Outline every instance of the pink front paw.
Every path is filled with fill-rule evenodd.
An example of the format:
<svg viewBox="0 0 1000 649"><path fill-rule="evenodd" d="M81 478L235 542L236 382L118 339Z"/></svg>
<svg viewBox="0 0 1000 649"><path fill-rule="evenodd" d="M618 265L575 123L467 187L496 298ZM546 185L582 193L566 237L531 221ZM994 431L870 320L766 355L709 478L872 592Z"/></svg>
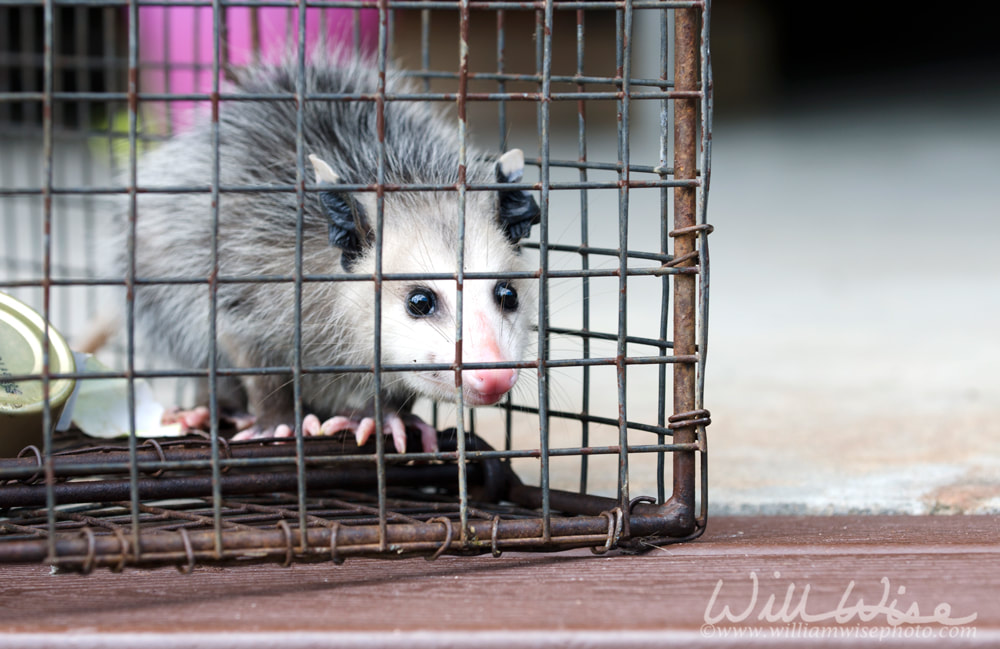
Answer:
<svg viewBox="0 0 1000 649"><path fill-rule="evenodd" d="M231 439L234 441L239 441L256 439L277 438L289 438L294 437L294 430L289 424L280 424L270 427L263 427L255 425L240 432ZM310 414L303 419L303 434L307 436L318 435L320 428L319 418L314 415Z"/></svg>
<svg viewBox="0 0 1000 649"><path fill-rule="evenodd" d="M344 431L351 431L354 435L358 446L365 445L377 429L374 417L364 417L360 419L339 415L331 418L321 423L317 415L311 414L302 419L303 436L327 436ZM405 453L407 444L406 430L407 424L416 428L421 432L421 443L423 452L438 452L437 431L413 414L400 415L393 412L384 416L383 427L384 432L392 436L394 449L399 453ZM264 429L255 426L239 433L231 439L236 441L269 438L285 438L294 437L294 429L285 423Z"/></svg>
<svg viewBox="0 0 1000 649"><path fill-rule="evenodd" d="M210 409L206 406L198 406L189 410L184 410L175 407L165 411L161 418L162 425L180 424L185 431L208 431L211 427L211 420ZM255 421L252 416L245 414L235 414L225 413L219 416L220 426L234 428L239 431L244 431L252 427Z"/></svg>
<svg viewBox="0 0 1000 649"><path fill-rule="evenodd" d="M172 408L164 412L161 418L161 423L167 425L178 423L186 430L203 430L208 428L210 424L210 409L202 405L190 410L182 410L178 408Z"/></svg>
<svg viewBox="0 0 1000 649"><path fill-rule="evenodd" d="M408 425L418 429L421 434L421 446L423 452L438 452L437 431L415 415L390 412L384 416L383 428L384 432L392 436L394 448L400 453L405 453L407 444L406 429ZM320 434L327 435L344 430L348 430L354 433L358 446L363 446L376 431L376 423L374 417L364 417L359 420L343 416L336 416L323 423Z"/></svg>
<svg viewBox="0 0 1000 649"><path fill-rule="evenodd" d="M428 453L438 453L437 430L415 415L409 414L400 415L394 412L386 415L383 430L388 434L392 435L396 450L400 453L406 453L406 427L411 426L420 430L422 451ZM364 418L359 424L355 433L359 446L364 444L375 431L375 420L371 418Z"/></svg>

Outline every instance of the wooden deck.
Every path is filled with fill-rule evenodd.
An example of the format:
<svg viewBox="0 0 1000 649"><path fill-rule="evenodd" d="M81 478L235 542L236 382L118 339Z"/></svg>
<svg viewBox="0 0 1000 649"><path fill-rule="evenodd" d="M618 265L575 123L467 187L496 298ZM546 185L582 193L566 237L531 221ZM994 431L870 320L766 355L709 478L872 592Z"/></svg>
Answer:
<svg viewBox="0 0 1000 649"><path fill-rule="evenodd" d="M782 645L891 647L920 642L928 646L997 646L1000 636L1000 517L863 517L712 518L707 535L696 542L659 549L642 556L598 557L584 551L554 555L507 554L501 557L347 561L344 565L321 564L225 569L198 568L189 576L172 569L52 575L46 566L0 566L0 647L72 646L305 647L338 645L363 647L656 646L679 645L711 646Z"/></svg>

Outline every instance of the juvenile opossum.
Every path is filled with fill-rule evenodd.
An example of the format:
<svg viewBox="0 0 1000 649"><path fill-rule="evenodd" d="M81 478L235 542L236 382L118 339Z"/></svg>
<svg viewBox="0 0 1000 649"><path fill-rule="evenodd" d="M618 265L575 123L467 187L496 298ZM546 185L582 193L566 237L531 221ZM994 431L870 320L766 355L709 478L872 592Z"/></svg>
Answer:
<svg viewBox="0 0 1000 649"><path fill-rule="evenodd" d="M301 272L308 275L347 272L374 277L376 193L337 191L336 184L375 184L378 161L377 111L375 102L306 100L302 108L302 146L322 191L305 193ZM296 253L296 192L287 191L222 191L218 203L218 277L294 276ZM242 100L222 102L218 117L219 184L224 187L296 184L296 103L292 100ZM247 283L224 281L217 288L216 334L218 367L291 367L294 359L295 296L292 282ZM214 214L209 193L143 193L137 196L135 271L138 278L209 278ZM372 281L309 281L301 285L302 366L372 365L374 356L374 290ZM385 281L382 286L382 364L453 363L455 358L456 282L418 279L410 281ZM457 191L385 192L381 266L384 273L455 273L459 214ZM456 127L421 101L387 101L384 107L385 184L457 184L459 144ZM520 278L465 281L462 363L519 361L531 327L531 285ZM134 310L137 323L166 354L187 367L207 367L210 353L210 301L207 283L141 284L134 289ZM511 190L495 192L466 192L465 271L511 272L522 269L518 243L539 219L538 205L526 191ZM371 373L305 373L301 381L306 436L353 429L360 445L376 430L372 414L375 382ZM255 374L218 382L225 407L250 410L257 423L238 437L291 435L295 417L291 374ZM205 186L213 179L214 154L208 120L165 143L139 162L139 186ZM388 372L382 376L386 432L392 434L397 451L405 451L405 422L420 428L424 450L436 450L436 433L408 412L416 396L452 401L456 398L454 371ZM370 61L335 55L313 56L306 67L305 93L375 94L378 76ZM283 63L252 66L235 72L234 91L251 95L294 94L297 65ZM515 369L463 369L463 399L468 406L493 404L510 390L518 377ZM492 158L469 149L466 177L468 183L517 182L523 173L523 154L516 149ZM385 84L388 93L417 92L410 83L390 68ZM118 267L123 276L129 261L122 253Z"/></svg>

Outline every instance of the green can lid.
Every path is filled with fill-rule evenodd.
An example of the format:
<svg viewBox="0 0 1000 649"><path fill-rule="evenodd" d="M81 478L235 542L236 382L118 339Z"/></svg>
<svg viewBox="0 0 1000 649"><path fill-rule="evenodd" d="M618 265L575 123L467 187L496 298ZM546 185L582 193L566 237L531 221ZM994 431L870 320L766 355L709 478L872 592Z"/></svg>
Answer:
<svg viewBox="0 0 1000 649"><path fill-rule="evenodd" d="M0 414L17 417L33 417L42 415L44 402L43 383L40 379L17 381L8 377L42 374L45 327L45 320L30 307L8 295L0 292ZM49 330L49 374L75 373L75 364L73 354L62 336L50 325ZM56 379L49 382L49 403L51 409L61 408L73 391L75 381L71 379Z"/></svg>

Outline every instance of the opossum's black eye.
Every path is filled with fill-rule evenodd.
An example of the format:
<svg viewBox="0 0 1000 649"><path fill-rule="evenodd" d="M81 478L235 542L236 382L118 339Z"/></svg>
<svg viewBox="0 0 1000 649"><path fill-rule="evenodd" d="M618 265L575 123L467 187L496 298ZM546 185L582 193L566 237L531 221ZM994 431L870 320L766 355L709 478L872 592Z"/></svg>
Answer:
<svg viewBox="0 0 1000 649"><path fill-rule="evenodd" d="M428 288L423 287L412 290L406 298L406 307L409 314L415 318L419 318L429 316L435 312L437 299L435 293Z"/></svg>
<svg viewBox="0 0 1000 649"><path fill-rule="evenodd" d="M496 301L501 310L505 312L510 312L516 310L518 306L518 298L516 290L506 281L500 281L495 286L494 292Z"/></svg>

